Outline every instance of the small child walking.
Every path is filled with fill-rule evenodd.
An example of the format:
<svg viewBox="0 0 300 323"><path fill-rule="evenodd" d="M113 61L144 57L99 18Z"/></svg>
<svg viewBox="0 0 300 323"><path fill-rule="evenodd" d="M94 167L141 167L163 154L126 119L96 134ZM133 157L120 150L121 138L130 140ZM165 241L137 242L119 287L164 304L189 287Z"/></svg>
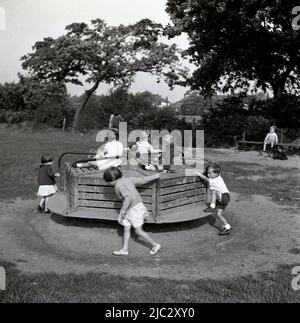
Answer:
<svg viewBox="0 0 300 323"><path fill-rule="evenodd" d="M138 236L151 245L150 255L154 255L161 249L161 245L153 240L143 229L144 219L148 215L148 211L143 203L140 195L135 186L142 185L158 179L160 174L142 177L136 177L125 178L119 168L115 167L111 167L105 171L103 177L106 182L112 183L115 187L115 193L117 197L123 200L122 208L121 208L118 220L119 223L124 226L123 243L122 249L113 252L114 255L121 256L127 256L130 237L131 226L135 229L135 232Z"/></svg>
<svg viewBox="0 0 300 323"><path fill-rule="evenodd" d="M41 212L50 213L47 206L49 198L55 193L57 192L57 188L56 184L55 177L59 177L61 175L58 173L54 173L52 166L54 158L51 156L45 155L41 157L41 163L38 174L38 183L39 187L37 195L42 198L41 199L39 203L37 211L41 213Z"/></svg>
<svg viewBox="0 0 300 323"><path fill-rule="evenodd" d="M263 152L264 151L266 151L266 147L268 143L269 144L271 145L271 149L273 149L274 145L278 144L278 136L275 131L275 126L271 126L269 132L266 136L264 140Z"/></svg>
<svg viewBox="0 0 300 323"><path fill-rule="evenodd" d="M221 166L215 163L207 166L207 176L204 175L197 172L195 174L205 181L209 184L208 194L207 195L208 199L207 201L211 205L203 211L208 212L214 211L217 217L223 225L223 230L218 234L225 235L229 234L231 230L231 226L223 216L222 214L225 209L229 203L230 199L229 192L225 183L223 179L220 174L221 170Z"/></svg>

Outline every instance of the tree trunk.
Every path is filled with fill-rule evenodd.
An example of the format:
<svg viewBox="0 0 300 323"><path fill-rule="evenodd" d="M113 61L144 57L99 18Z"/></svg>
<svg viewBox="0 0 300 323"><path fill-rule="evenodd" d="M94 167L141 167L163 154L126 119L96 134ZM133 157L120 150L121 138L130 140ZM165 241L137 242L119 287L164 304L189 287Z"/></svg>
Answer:
<svg viewBox="0 0 300 323"><path fill-rule="evenodd" d="M285 81L280 81L272 84L274 99L276 100L284 93L285 87Z"/></svg>
<svg viewBox="0 0 300 323"><path fill-rule="evenodd" d="M86 97L82 105L78 106L75 113L72 124L72 132L74 133L77 129L78 127L80 114L81 112L84 108L88 102L88 101L91 96L96 90L98 87L100 83L100 80L98 80L92 88L86 91Z"/></svg>

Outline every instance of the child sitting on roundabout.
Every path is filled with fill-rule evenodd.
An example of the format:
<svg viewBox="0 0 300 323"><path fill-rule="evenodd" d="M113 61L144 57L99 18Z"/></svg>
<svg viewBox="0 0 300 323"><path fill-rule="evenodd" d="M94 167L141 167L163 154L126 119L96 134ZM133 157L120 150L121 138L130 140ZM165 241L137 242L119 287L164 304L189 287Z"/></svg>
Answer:
<svg viewBox="0 0 300 323"><path fill-rule="evenodd" d="M123 150L123 145L118 139L118 134L117 130L113 129L109 129L106 135L107 141L101 146L98 149L95 157L96 161L92 161L85 163L78 163L77 166L78 168L94 166L100 171L104 171L110 167L116 167L121 165L122 161Z"/></svg>

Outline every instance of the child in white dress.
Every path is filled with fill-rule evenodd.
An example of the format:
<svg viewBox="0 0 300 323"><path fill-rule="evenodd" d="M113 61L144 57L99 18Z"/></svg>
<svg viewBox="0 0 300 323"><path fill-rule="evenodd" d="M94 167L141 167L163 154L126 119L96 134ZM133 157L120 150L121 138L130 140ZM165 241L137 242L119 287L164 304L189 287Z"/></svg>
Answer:
<svg viewBox="0 0 300 323"><path fill-rule="evenodd" d="M54 158L51 156L46 155L41 157L41 163L38 174L38 183L39 187L37 195L42 198L41 199L39 203L37 211L42 212L49 213L47 206L48 201L50 197L51 196L55 193L57 192L57 188L56 184L55 177L59 177L61 175L58 173L54 173L52 166Z"/></svg>
<svg viewBox="0 0 300 323"><path fill-rule="evenodd" d="M275 127L274 126L270 127L269 133L266 136L264 140L263 152L264 151L266 151L266 147L268 143L269 144L271 145L271 149L273 149L274 145L277 144L278 144L278 137L275 131Z"/></svg>

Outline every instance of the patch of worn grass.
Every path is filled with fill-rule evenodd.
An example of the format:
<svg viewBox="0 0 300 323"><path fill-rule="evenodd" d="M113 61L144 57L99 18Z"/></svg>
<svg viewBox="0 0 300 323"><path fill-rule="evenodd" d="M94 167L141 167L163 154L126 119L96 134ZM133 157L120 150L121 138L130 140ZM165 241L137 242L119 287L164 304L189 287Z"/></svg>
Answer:
<svg viewBox="0 0 300 323"><path fill-rule="evenodd" d="M292 277L291 266L280 266L277 270L261 273L254 277L250 275L233 279L214 280L178 281L143 277L139 278L127 278L105 274L90 273L82 275L69 274L65 275L47 274L39 274L31 275L19 274L16 270L11 268L7 270L7 290L0 292L0 303L34 303L77 302L126 303L139 303L143 302L152 303L225 303L229 302L240 303L248 302L255 303L274 303L278 302L295 303L300 302L300 294L292 289L291 284Z"/></svg>
<svg viewBox="0 0 300 323"><path fill-rule="evenodd" d="M222 176L228 185L229 190L243 194L248 195L256 194L266 196L272 198L276 203L289 205L291 204L296 205L300 205L300 200L295 199L296 195L294 192L294 188L300 186L300 180L294 175L299 171L294 168L289 168L266 166L259 165L252 163L230 162L221 162L222 170ZM256 180L250 178L258 175L263 177ZM284 175L284 178L276 178L276 175Z"/></svg>

